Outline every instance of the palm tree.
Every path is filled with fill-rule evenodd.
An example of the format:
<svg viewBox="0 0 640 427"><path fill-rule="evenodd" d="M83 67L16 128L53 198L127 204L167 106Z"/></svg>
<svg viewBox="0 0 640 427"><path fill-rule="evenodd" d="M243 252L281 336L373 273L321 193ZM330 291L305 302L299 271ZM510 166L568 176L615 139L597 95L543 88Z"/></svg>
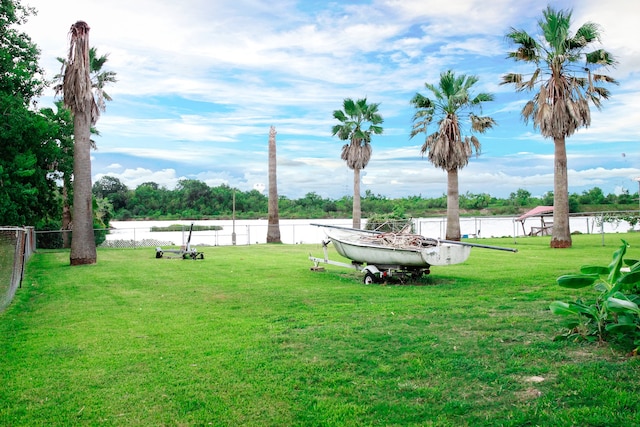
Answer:
<svg viewBox="0 0 640 427"><path fill-rule="evenodd" d="M95 124L100 114L100 110L93 94L90 73L89 40L89 32L90 28L86 22L78 21L70 27L70 46L68 58L64 66L62 89L64 104L72 112L74 120L73 214L73 229L70 258L71 265L94 264L97 260L96 246L93 229L93 222L90 147L91 127Z"/></svg>
<svg viewBox="0 0 640 427"><path fill-rule="evenodd" d="M493 94L480 93L473 97L469 90L478 80L477 76L456 75L452 70L441 73L438 85L425 83L425 87L432 93L432 99L417 92L410 102L417 110L413 118L414 124L410 135L411 139L419 133L425 133L425 141L420 151L423 155L427 152L428 159L433 165L447 172L447 219L446 240L460 240L458 171L468 164L469 159L473 152L480 153L480 143L475 135L465 136L462 122L468 117L470 127L469 132L483 133L494 126L495 122L491 117L478 116L472 112L481 107L482 103L494 100ZM434 119L437 120L437 129L431 134L427 133L428 126Z"/></svg>
<svg viewBox="0 0 640 427"><path fill-rule="evenodd" d="M269 185L268 208L268 222L267 243L281 243L281 237L279 225L278 196L277 188L276 157L276 135L277 133L274 126L271 125L269 135L269 164L268 171Z"/></svg>
<svg viewBox="0 0 640 427"><path fill-rule="evenodd" d="M105 101L110 101L113 99L105 92L104 88L107 84L117 82L116 73L112 71L104 71L103 68L108 60L109 54L99 56L96 48L92 46L89 50L89 62L91 86L96 99L96 103L100 111L105 111L106 107ZM62 229L69 231L72 227L72 220L71 209L68 195L71 182L71 173L66 173L63 178L63 187L62 192L63 204ZM64 71L67 65L67 58L58 57L57 60L60 62L62 69L61 73L54 76L54 82L57 82L54 88L57 93L63 93ZM68 233L63 233L63 246L69 248ZM96 150L97 146L94 140L90 138L90 143L91 149ZM62 108L66 109L63 103L56 103L60 114ZM92 126L90 134L99 135L99 131ZM73 147L73 141L70 146ZM71 162L73 167L73 158Z"/></svg>
<svg viewBox="0 0 640 427"><path fill-rule="evenodd" d="M569 224L569 208L567 162L565 139L582 127L588 127L591 120L589 102L600 108L602 99L609 99L610 92L600 85L606 83L616 83L613 78L594 72L599 68L614 65L615 61L610 53L602 49L586 51L593 43L599 41L600 31L598 24L587 22L577 29L574 35L570 35L571 11L555 10L548 6L538 24L542 37L533 37L524 31L512 28L505 37L517 48L508 54L510 58L532 64L535 70L528 76L518 73L509 73L503 76L502 84L514 84L516 91L534 91L534 97L526 103L521 113L526 123L531 120L545 138L554 138L554 222L550 246L554 248L571 247L572 243Z"/></svg>
<svg viewBox="0 0 640 427"><path fill-rule="evenodd" d="M332 136L338 136L340 140L350 141L342 147L341 159L346 161L348 167L354 171L354 192L352 213L353 219L353 228L361 228L360 175L360 170L365 168L371 157L371 134L382 134L383 128L379 125L383 123L383 118L378 112L379 104L367 104L367 98L360 99L354 102L350 97L343 101L343 110L335 110L332 116L341 123L332 127Z"/></svg>

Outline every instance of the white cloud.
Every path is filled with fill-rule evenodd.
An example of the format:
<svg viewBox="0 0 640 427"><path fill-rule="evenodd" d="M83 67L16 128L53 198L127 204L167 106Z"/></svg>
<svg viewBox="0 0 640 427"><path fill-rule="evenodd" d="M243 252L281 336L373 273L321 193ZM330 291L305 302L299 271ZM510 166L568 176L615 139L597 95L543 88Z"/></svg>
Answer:
<svg viewBox="0 0 640 427"><path fill-rule="evenodd" d="M528 94L513 94L513 88L499 85L501 74L520 68L506 58L505 32L512 26L533 31L545 5L535 0L497 0L488 5L486 1L384 0L332 2L234 0L132 1L114 0L106 7L99 0L28 0L39 12L24 28L42 50L42 63L49 77L60 71L56 58L67 52L67 30L76 20L83 19L91 25L90 42L101 53L110 53L107 67L117 72L118 82L107 90L114 98L99 121L98 151L93 153L96 177L115 174L130 186L151 180L170 187L182 177L201 179L209 184L223 183L247 190L266 179L266 150L269 125L278 129L279 193L293 197L312 191L335 198L351 194L352 174L340 159L341 141L331 137L332 113L346 97L365 97L380 104L386 133L373 139L374 154L363 182L363 190L390 196L421 194L438 196L446 191L446 176L419 156L420 138L408 139L413 114L408 99L447 69L480 76L479 90L496 93L496 101L484 110L497 118L499 126L482 138L485 161L471 162L460 174L461 191L488 192L502 197L522 186L542 191L552 190L553 142L541 137L531 125L524 126L519 114ZM640 84L636 78L640 64L640 53L633 40L640 3L627 0L595 1L560 0L554 6L573 9L575 22L595 21L604 28L603 46L615 52L620 65L610 73L620 80L620 85L611 87L612 96L601 111L593 111L591 128L580 130L566 142L570 158L570 185L575 189L597 182L610 189L627 184L621 171L639 166ZM51 92L40 104L52 102Z"/></svg>

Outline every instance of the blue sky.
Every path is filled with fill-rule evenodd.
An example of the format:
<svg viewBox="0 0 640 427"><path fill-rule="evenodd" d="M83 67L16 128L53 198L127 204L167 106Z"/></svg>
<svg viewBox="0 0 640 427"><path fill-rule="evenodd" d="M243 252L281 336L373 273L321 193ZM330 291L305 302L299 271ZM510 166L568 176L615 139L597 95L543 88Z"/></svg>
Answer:
<svg viewBox="0 0 640 427"><path fill-rule="evenodd" d="M162 0L83 0L22 0L23 4L35 7L38 13L22 28L41 49L41 62L49 79L60 71L56 57L66 56L69 26L81 19L90 25L90 44L110 56L106 68L117 73L118 82L106 90L113 97L96 126L102 135L96 138L98 149L91 154L94 181L105 175L117 177L131 189L149 180L172 189L180 179L198 179L212 186L224 184L246 191L267 185L269 127L277 127L278 194L294 199L311 192L334 199L353 194L353 173L339 157L343 142L331 136L332 111L342 107L343 98L367 98L370 103L379 103L385 134L372 137L373 156L362 175L362 189L392 198L409 196L438 197L446 193L446 174L419 155L423 137L409 138L414 111L408 102L417 91L426 94L424 83L436 83L443 70L479 76L475 91L494 93L496 99L484 106L483 114L492 116L499 125L480 137L483 153L459 173L460 193L487 193L502 198L522 188L537 196L553 190L553 142L543 138L520 118L520 110L530 95L514 93L512 87L498 85L506 72L528 71L505 57L509 47L503 35L512 27L537 34L537 22L548 2L529 0L360 0L356 1ZM597 186L606 193L637 192L640 168L640 52L637 41L640 4L637 0L577 0L550 2L554 8L573 9L574 27L589 21L597 22L603 29L602 46L614 54L620 64L607 72L621 83L610 88L612 95L600 112L592 107L592 124L567 140L570 193L580 193ZM48 107L54 100L50 90L38 105Z"/></svg>

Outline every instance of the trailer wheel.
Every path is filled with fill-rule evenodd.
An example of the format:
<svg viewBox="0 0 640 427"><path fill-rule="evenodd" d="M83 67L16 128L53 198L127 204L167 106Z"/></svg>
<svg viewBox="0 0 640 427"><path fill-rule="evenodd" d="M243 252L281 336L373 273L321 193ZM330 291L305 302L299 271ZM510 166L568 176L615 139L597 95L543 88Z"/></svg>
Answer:
<svg viewBox="0 0 640 427"><path fill-rule="evenodd" d="M162 258L163 256L163 252L161 251L156 251L156 258Z"/></svg>
<svg viewBox="0 0 640 427"><path fill-rule="evenodd" d="M374 284L378 281L376 275L369 271L368 270L365 274L365 275L363 280L364 284Z"/></svg>

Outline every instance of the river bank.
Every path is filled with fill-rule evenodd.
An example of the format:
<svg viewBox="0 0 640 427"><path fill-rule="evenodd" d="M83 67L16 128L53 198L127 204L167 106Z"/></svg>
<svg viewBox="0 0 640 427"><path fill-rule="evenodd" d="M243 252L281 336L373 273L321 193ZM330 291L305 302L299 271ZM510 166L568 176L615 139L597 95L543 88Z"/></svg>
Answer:
<svg viewBox="0 0 640 427"><path fill-rule="evenodd" d="M191 236L191 245L210 246L262 244L266 242L268 223L266 219L251 220L193 220L145 221L111 221L111 231L107 236L107 242L123 240L144 241L160 241L166 244L181 245L186 244L190 224L208 226L219 226L221 230L194 231ZM533 229L540 228L541 222L540 218L531 218L522 223L514 217L497 217L465 217L460 219L461 233L465 239L477 239L495 237L526 237ZM326 237L322 228L312 224L319 224L352 227L352 219L280 219L281 242L287 244L306 244L319 243ZM569 218L572 233L594 234L603 233L622 233L630 231L632 227L625 221L614 223L598 221L598 217L590 216L577 216ZM415 232L424 236L434 238L444 238L446 229L446 217L413 218ZM174 224L183 225L183 231L150 231L154 227L167 227Z"/></svg>

